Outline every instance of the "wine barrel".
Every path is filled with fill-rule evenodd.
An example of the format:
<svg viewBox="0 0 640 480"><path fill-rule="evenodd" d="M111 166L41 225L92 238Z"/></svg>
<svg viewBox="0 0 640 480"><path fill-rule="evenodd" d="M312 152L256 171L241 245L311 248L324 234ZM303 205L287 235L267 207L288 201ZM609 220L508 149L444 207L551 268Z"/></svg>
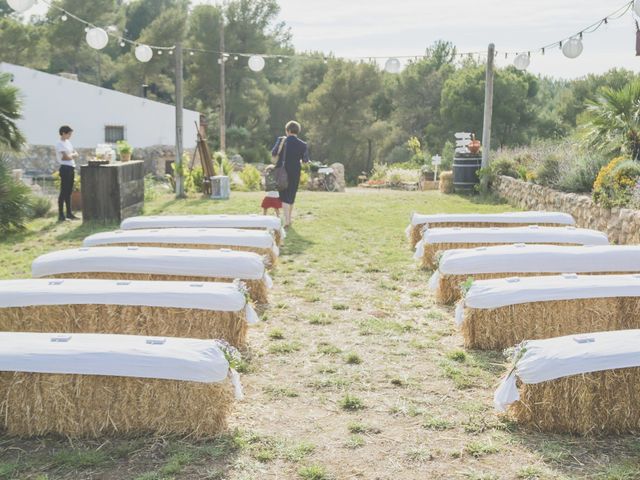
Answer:
<svg viewBox="0 0 640 480"><path fill-rule="evenodd" d="M453 181L454 191L457 193L474 193L479 182L478 171L481 167L482 156L456 155L453 160Z"/></svg>

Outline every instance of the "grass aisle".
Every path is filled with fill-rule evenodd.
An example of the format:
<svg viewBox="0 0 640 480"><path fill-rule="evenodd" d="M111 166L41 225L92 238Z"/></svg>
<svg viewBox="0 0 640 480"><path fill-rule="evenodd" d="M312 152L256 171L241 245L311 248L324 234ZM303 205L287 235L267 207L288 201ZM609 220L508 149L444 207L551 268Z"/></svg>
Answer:
<svg viewBox="0 0 640 480"><path fill-rule="evenodd" d="M420 479L424 478L503 479L583 478L624 479L640 478L640 442L635 438L592 440L522 431L494 416L491 405L493 389L504 367L501 354L463 351L461 335L454 328L451 309L436 307L426 289L428 274L417 269L404 235L410 212L493 212L509 210L508 206L473 203L469 199L435 193L351 190L345 195L301 192L296 208L294 226L289 232L275 276L271 307L264 316L264 321L250 331L251 356L243 376L246 397L230 418L231 431L214 441L196 444L176 439L144 439L72 443L54 439L22 441L0 437L0 478L201 479ZM65 224L56 226L48 219L32 226L37 230L0 242L1 278L26 276L32 259L43 252L75 246L96 228ZM255 213L262 194L237 194L227 203L192 199L178 203L167 196L154 199L145 213Z"/></svg>

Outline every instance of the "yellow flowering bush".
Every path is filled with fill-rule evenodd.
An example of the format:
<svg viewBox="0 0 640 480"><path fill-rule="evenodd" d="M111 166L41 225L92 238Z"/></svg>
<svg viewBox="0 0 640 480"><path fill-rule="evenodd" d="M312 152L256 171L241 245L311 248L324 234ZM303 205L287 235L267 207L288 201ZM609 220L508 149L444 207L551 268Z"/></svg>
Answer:
<svg viewBox="0 0 640 480"><path fill-rule="evenodd" d="M593 187L593 197L595 202L605 207L627 206L630 201L637 183L640 178L640 163L632 161L625 157L616 157L599 171Z"/></svg>

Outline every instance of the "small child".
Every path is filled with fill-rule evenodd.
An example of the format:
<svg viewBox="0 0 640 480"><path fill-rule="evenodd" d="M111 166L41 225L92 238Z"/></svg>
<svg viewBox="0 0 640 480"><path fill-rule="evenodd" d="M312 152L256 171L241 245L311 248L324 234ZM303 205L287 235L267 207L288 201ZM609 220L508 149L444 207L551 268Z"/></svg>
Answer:
<svg viewBox="0 0 640 480"><path fill-rule="evenodd" d="M282 203L279 197L279 193L276 189L275 172L274 173L275 165L270 165L265 170L265 187L266 193L261 205L264 215L268 215L268 209L271 208L275 209L276 216L280 217L280 208L282 208Z"/></svg>

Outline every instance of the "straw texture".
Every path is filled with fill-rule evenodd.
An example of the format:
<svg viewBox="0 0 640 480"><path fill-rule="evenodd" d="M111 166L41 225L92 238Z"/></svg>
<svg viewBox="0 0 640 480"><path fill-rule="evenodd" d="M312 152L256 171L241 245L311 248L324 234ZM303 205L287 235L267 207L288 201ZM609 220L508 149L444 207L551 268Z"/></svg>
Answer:
<svg viewBox="0 0 640 480"><path fill-rule="evenodd" d="M0 429L13 436L27 437L54 434L70 437L135 436L144 434L189 436L195 438L212 437L225 429L227 418L232 408L233 390L229 380L219 383L203 383L156 379L149 379L87 375L69 375L11 372L0 372Z"/></svg>
<svg viewBox="0 0 640 480"><path fill-rule="evenodd" d="M232 283L235 279L229 278L190 276L136 273L118 272L73 272L47 276L49 278L75 278L98 279L129 280L158 281L177 281L200 282L215 282ZM247 287L250 297L256 304L263 305L268 305L268 290L264 280L241 280Z"/></svg>
<svg viewBox="0 0 640 480"><path fill-rule="evenodd" d="M525 340L541 339L576 334L640 328L640 316L629 315L624 312L639 311L638 298L609 297L524 303L491 309L483 309L465 308L462 330L465 347L474 349L491 350L501 350L515 345Z"/></svg>
<svg viewBox="0 0 640 480"><path fill-rule="evenodd" d="M248 327L244 308L238 312L227 312L196 309L137 306L109 305L74 305L53 305L4 308L0 310L0 331L21 332L80 333L105 333L209 339L223 339L236 348L242 349L246 348Z"/></svg>
<svg viewBox="0 0 640 480"><path fill-rule="evenodd" d="M519 388L521 399L509 408L508 415L520 424L547 432L568 433L583 435L595 435L636 433L640 432L640 368L623 368L566 377L537 384L521 384Z"/></svg>

